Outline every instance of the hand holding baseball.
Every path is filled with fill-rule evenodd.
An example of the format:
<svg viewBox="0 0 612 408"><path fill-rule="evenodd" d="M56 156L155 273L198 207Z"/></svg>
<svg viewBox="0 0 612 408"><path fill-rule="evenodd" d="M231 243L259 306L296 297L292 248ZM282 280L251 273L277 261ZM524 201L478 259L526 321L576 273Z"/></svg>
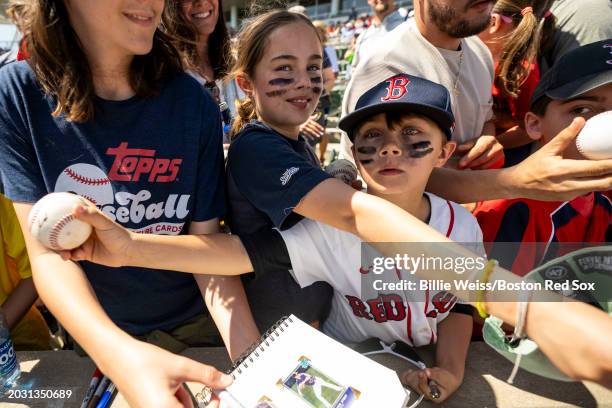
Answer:
<svg viewBox="0 0 612 408"><path fill-rule="evenodd" d="M29 214L28 221L29 229L33 236L39 240L46 247L57 251L64 250L69 250L77 247L87 240L92 230L90 225L76 219L72 213L73 208L77 205L86 206L90 206L89 202L85 199L77 195L60 191L59 193L50 193L39 200L32 208Z"/></svg>
<svg viewBox="0 0 612 408"><path fill-rule="evenodd" d="M110 219L94 206L92 205L86 207L78 206L74 208L73 215L79 221L85 223L93 228L93 232L89 238L80 246L70 251L64 251L60 253L65 260L82 261L88 261L112 267L124 266L128 257L134 234Z"/></svg>

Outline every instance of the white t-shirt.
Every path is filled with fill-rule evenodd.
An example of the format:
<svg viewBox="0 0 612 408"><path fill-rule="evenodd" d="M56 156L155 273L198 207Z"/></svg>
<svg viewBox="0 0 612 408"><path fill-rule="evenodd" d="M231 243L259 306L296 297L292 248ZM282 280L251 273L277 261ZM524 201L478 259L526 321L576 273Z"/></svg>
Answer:
<svg viewBox="0 0 612 408"><path fill-rule="evenodd" d="M494 76L493 60L490 52L484 43L476 36L461 39L461 50L454 51L437 48L421 35L413 17L385 35L383 41L379 41L376 48L359 63L352 75L344 96L342 111L343 116L353 111L358 99L369 89L388 78L399 73L405 73L426 79L444 86L450 91L452 108L456 121L452 139L460 143L475 139L481 135L484 123L493 117L492 106L492 87ZM347 136L342 136L340 157L353 160L350 150L351 143Z"/></svg>
<svg viewBox="0 0 612 408"><path fill-rule="evenodd" d="M409 290L387 291L375 291L370 284L363 284L368 275L389 282L397 278L381 275L374 275L363 265L378 254L370 247L366 247L362 254L362 241L355 235L309 219L305 219L287 231L280 231L291 260L293 276L300 286L305 287L317 281L327 281L334 289L331 312L323 327L324 332L342 342L360 342L373 337L389 342L400 340L415 346L420 346L435 343L437 339L437 324L445 318L458 298L443 291L417 291ZM459 205L440 198L427 192L431 205L430 226L455 241L463 243L477 243L479 255L485 256L482 244L482 233L476 219L465 209ZM402 279L410 280L410 274L398 272Z"/></svg>

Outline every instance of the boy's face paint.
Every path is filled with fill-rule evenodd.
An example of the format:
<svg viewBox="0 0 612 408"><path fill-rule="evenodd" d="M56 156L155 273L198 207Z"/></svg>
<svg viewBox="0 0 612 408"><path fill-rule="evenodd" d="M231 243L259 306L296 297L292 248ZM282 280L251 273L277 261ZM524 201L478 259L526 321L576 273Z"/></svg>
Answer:
<svg viewBox="0 0 612 408"><path fill-rule="evenodd" d="M354 140L354 150L361 174L369 188L385 194L409 193L422 190L426 184L433 168L444 164L443 145L446 141L446 137L440 128L432 121L422 116L406 116L397 124L390 129L384 114L379 114L370 118L357 129Z"/></svg>
<svg viewBox="0 0 612 408"><path fill-rule="evenodd" d="M315 30L304 22L298 22L282 26L274 30L267 39L267 46L261 60L255 68L254 77L251 82L253 86L253 95L259 118L269 125L287 136L297 136L300 125L306 122L316 107L322 88L322 76L321 72L322 58L322 49Z"/></svg>

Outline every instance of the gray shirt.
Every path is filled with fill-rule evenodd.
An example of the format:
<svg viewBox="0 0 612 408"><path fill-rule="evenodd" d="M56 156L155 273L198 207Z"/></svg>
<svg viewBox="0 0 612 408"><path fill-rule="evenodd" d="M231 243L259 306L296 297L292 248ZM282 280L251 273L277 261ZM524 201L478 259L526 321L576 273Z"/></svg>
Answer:
<svg viewBox="0 0 612 408"><path fill-rule="evenodd" d="M551 7L551 12L555 16L557 29L553 40L554 44L549 54L543 57L540 66L542 75L567 52L586 44L612 38L612 0L556 0Z"/></svg>

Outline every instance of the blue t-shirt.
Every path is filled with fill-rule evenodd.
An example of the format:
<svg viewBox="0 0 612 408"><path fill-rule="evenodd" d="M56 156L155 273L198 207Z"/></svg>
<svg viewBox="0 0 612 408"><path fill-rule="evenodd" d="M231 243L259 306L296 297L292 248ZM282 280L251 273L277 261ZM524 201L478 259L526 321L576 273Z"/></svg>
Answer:
<svg viewBox="0 0 612 408"><path fill-rule="evenodd" d="M269 230L274 227L286 230L304 218L292 210L317 185L331 176L320 169L318 160L311 147L301 139L297 140L287 138L261 122L253 121L234 137L228 152L227 172L228 194L228 224L233 234L244 235ZM257 276L251 274L243 277L245 290L255 322L261 331L265 331L282 316L293 314L307 322L325 320L330 307L333 290L327 282L317 282L303 289L296 283L287 269L271 265L264 271L258 271ZM274 250L270 249L271 257Z"/></svg>
<svg viewBox="0 0 612 408"><path fill-rule="evenodd" d="M209 220L224 215L224 189L222 139L218 107L196 81L185 73L166 83L156 98L133 97L123 101L95 100L95 118L85 123L76 123L51 115L56 105L52 98L43 94L32 70L25 61L5 66L0 72L0 177L7 197L18 202L34 202L49 192L68 191L87 197L109 216L127 228L144 233L177 235L187 233L190 222ZM168 330L206 310L193 275L139 268L110 268L82 261L82 266L103 308L117 325L131 334L140 335L155 329Z"/></svg>
<svg viewBox="0 0 612 408"><path fill-rule="evenodd" d="M229 146L227 168L229 205L228 212L228 221L232 232L240 234L257 232L272 227L283 229L289 228L301 219L293 210L306 194L323 181L332 176L321 170L315 154L303 139L295 140L284 136L259 121L251 121L234 138Z"/></svg>

